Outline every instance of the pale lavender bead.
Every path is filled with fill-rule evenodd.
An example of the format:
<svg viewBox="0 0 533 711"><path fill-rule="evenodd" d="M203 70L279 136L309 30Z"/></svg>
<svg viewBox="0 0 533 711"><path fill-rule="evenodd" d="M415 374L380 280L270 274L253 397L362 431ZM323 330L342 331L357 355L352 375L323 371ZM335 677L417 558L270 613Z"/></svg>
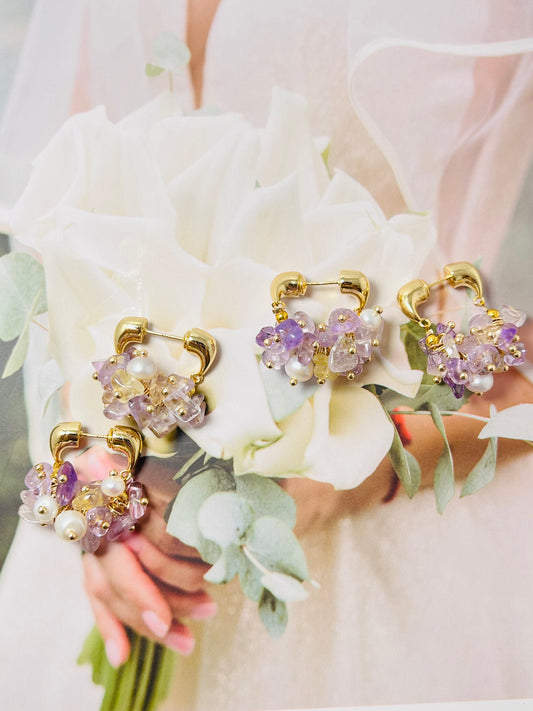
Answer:
<svg viewBox="0 0 533 711"><path fill-rule="evenodd" d="M518 327L522 326L526 320L526 314L520 311L509 305L503 305L500 310L500 315L504 322L508 322Z"/></svg>
<svg viewBox="0 0 533 711"><path fill-rule="evenodd" d="M128 513L115 517L107 533L108 540L113 541L119 538L123 533L127 531L134 525L135 521L133 517Z"/></svg>
<svg viewBox="0 0 533 711"><path fill-rule="evenodd" d="M328 360L328 366L332 372L340 373L347 372L356 367L359 361L359 357L357 353L352 354L348 351L352 348L355 348L355 342L353 337L341 335L331 349Z"/></svg>
<svg viewBox="0 0 533 711"><path fill-rule="evenodd" d="M487 369L489 365L494 365L498 371L503 367L503 358L500 352L494 345L487 344L480 345L469 354L468 364L470 372L477 374L484 374L489 373Z"/></svg>
<svg viewBox="0 0 533 711"><path fill-rule="evenodd" d="M81 487L80 485L74 468L70 462L64 462L60 467L58 471L58 479L64 476L67 476L67 481L63 483L58 483L56 493L56 499L59 506L64 506L70 503L73 498Z"/></svg>
<svg viewBox="0 0 533 711"><path fill-rule="evenodd" d="M135 396L128 401L128 412L132 415L140 429L147 427L153 414L146 409L152 405L150 398L145 394L143 395Z"/></svg>
<svg viewBox="0 0 533 711"><path fill-rule="evenodd" d="M288 360L290 356L289 352L282 343L274 343L268 348L264 350L262 357L262 361L265 365L270 364L275 369L281 369Z"/></svg>
<svg viewBox="0 0 533 711"><path fill-rule="evenodd" d="M305 332L303 338L302 342L296 351L297 356L300 363L304 365L308 365L312 361L314 354L314 349L313 344L316 339L314 332Z"/></svg>
<svg viewBox="0 0 533 711"><path fill-rule="evenodd" d="M360 360L364 361L368 361L371 356L373 352L373 348L372 344L368 341L362 341L357 343L357 352Z"/></svg>
<svg viewBox="0 0 533 711"><path fill-rule="evenodd" d="M164 399L164 404L173 414L175 418L183 423L189 423L194 420L205 411L205 403L203 395L198 393L196 398L183 397L179 392L172 393Z"/></svg>
<svg viewBox="0 0 533 711"><path fill-rule="evenodd" d="M192 379L177 375L173 374L171 377L175 380L175 384L168 383L168 387L174 392L178 392L188 396L195 391L195 384Z"/></svg>
<svg viewBox="0 0 533 711"><path fill-rule="evenodd" d="M328 321L328 329L333 333L337 335L345 333L354 333L361 325L361 321L358 315L352 310L345 308L334 309L330 315ZM343 320L339 320L340 316Z"/></svg>
<svg viewBox="0 0 533 711"><path fill-rule="evenodd" d="M468 368L466 362L458 358L449 358L447 361L447 372L446 377L450 380L457 385L463 385L467 383L467 379L461 378L461 375L466 373L468 376Z"/></svg>
<svg viewBox="0 0 533 711"><path fill-rule="evenodd" d="M445 355L441 352L433 352L429 353L427 361L427 374L434 376L442 377L444 372L439 369L439 366L443 365L447 367L447 360Z"/></svg>
<svg viewBox="0 0 533 711"><path fill-rule="evenodd" d="M304 333L309 333L314 334L315 328L315 324L312 318L306 313L302 311L298 311L294 314L294 318L302 329Z"/></svg>
<svg viewBox="0 0 533 711"><path fill-rule="evenodd" d="M91 529L89 527L87 531L81 540L81 544L84 551L88 553L95 553L98 549L101 542L101 538L95 534L95 532Z"/></svg>
<svg viewBox="0 0 533 711"><path fill-rule="evenodd" d="M276 334L275 328L271 326L267 326L262 328L256 337L256 342L259 346L263 347L267 347L265 344L265 340L272 340Z"/></svg>
<svg viewBox="0 0 533 711"><path fill-rule="evenodd" d="M365 326L361 326L356 329L355 334L354 333L356 343L371 342L373 338L373 333L370 329Z"/></svg>
<svg viewBox="0 0 533 711"><path fill-rule="evenodd" d="M491 325L493 321L490 315L484 311L482 311L471 318L468 326L469 330L471 329L475 329L479 330Z"/></svg>
<svg viewBox="0 0 533 711"><path fill-rule="evenodd" d="M457 344L455 340L455 331L451 330L446 333L442 335L442 339L441 342L449 358L453 358L455 359L459 357L459 353Z"/></svg>
<svg viewBox="0 0 533 711"><path fill-rule="evenodd" d="M142 484L136 481L132 481L127 487L127 491L130 501L139 500L144 496Z"/></svg>
<svg viewBox="0 0 533 711"><path fill-rule="evenodd" d="M294 349L299 346L303 339L303 330L294 319L287 319L281 322L275 327L276 332L280 337L282 345L289 351Z"/></svg>
<svg viewBox="0 0 533 711"><path fill-rule="evenodd" d="M41 494L38 490L32 489L34 490L29 490L25 489L20 494L21 501L28 506L33 507L33 505L37 499ZM45 492L48 493L50 492Z"/></svg>
<svg viewBox="0 0 533 711"><path fill-rule="evenodd" d="M39 522L33 511L33 506L23 503L18 510L18 515L25 520L32 523Z"/></svg>
<svg viewBox="0 0 533 711"><path fill-rule="evenodd" d="M517 333L517 327L509 323L505 323L502 328L499 335L497 343L498 346L503 349L507 349L509 345L511 345L513 339Z"/></svg>
<svg viewBox="0 0 533 711"><path fill-rule="evenodd" d="M449 329L447 325L442 323L438 323L436 326L436 333L439 335L446 333Z"/></svg>
<svg viewBox="0 0 533 711"><path fill-rule="evenodd" d="M427 344L425 335L423 338L419 339L418 344L421 350L427 355L429 355L432 351Z"/></svg>
<svg viewBox="0 0 533 711"><path fill-rule="evenodd" d="M505 364L512 366L517 366L523 364L525 360L526 349L524 343L519 342L514 344L517 350L515 355L509 353L505 354L504 359Z"/></svg>
<svg viewBox="0 0 533 711"><path fill-rule="evenodd" d="M116 370L121 369L125 370L130 358L129 354L116 354L108 358L101 366L102 361L92 362L98 375L98 380L104 388L111 384L111 380ZM116 361L113 363L110 361L112 360Z"/></svg>
<svg viewBox="0 0 533 711"><path fill-rule="evenodd" d="M104 415L111 419L121 419L129 414L129 402L124 402L114 396L114 390L106 388L102 397L102 400L105 406L104 409Z"/></svg>
<svg viewBox="0 0 533 711"><path fill-rule="evenodd" d="M458 346L459 351L466 356L470 358L472 354L480 345L478 340L475 336L471 335L466 335L463 340Z"/></svg>
<svg viewBox="0 0 533 711"><path fill-rule="evenodd" d="M50 487L51 483L49 478L53 470L53 466L48 463L42 463L37 466L42 466L46 477L40 477L38 472L35 467L32 467L26 475L24 481L27 488L31 490L35 490L42 494L50 492Z"/></svg>
<svg viewBox="0 0 533 711"><path fill-rule="evenodd" d="M356 366L349 371L341 374L344 375L348 375L348 373L352 373L356 376L360 375L363 372L364 366L362 361L359 361Z"/></svg>
<svg viewBox="0 0 533 711"><path fill-rule="evenodd" d="M106 521L110 526L113 520L113 515L107 507L103 506L98 506L88 510L86 514L86 518L88 526L91 531L95 536L100 537L104 536L107 532L107 529L102 528L101 523Z"/></svg>
<svg viewBox="0 0 533 711"><path fill-rule="evenodd" d="M329 347L333 346L336 341L338 336L334 333L328 328L321 330L317 326L314 336L314 340L318 342L321 347L329 348Z"/></svg>
<svg viewBox="0 0 533 711"><path fill-rule="evenodd" d="M205 397L201 394L197 392L191 399L195 405L197 414L189 420L187 424L190 426L196 426L202 423L205 416L206 406Z"/></svg>
<svg viewBox="0 0 533 711"><path fill-rule="evenodd" d="M143 517L146 511L146 506L142 504L137 500L132 500L129 505L128 510L133 519L137 520Z"/></svg>

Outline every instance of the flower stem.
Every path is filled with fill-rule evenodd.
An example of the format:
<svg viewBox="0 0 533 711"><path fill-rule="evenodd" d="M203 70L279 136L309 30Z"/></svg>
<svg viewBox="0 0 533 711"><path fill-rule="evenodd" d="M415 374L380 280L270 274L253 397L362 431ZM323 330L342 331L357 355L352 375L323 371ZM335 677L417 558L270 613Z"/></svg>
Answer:
<svg viewBox="0 0 533 711"><path fill-rule="evenodd" d="M440 414L444 416L458 416L476 420L486 423L488 423L491 418L476 415L457 411L440 411ZM402 410L398 410L397 413L404 415L426 415L431 416L431 413L428 411L418 411Z"/></svg>
<svg viewBox="0 0 533 711"><path fill-rule="evenodd" d="M45 331L48 332L48 328L47 328L42 324L38 322L35 318L31 318L31 322Z"/></svg>
<svg viewBox="0 0 533 711"><path fill-rule="evenodd" d="M243 552L250 561L259 571L265 575L271 572L254 556L246 544L241 546Z"/></svg>

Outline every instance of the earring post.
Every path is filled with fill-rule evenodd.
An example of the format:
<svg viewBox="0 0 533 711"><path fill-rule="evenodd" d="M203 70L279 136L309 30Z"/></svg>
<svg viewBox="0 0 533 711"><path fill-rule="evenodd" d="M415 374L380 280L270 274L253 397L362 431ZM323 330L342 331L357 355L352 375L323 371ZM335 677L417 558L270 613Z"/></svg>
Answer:
<svg viewBox="0 0 533 711"><path fill-rule="evenodd" d="M184 338L171 334L155 331L149 330L144 331L148 335L152 335L182 342L186 341L185 340Z"/></svg>

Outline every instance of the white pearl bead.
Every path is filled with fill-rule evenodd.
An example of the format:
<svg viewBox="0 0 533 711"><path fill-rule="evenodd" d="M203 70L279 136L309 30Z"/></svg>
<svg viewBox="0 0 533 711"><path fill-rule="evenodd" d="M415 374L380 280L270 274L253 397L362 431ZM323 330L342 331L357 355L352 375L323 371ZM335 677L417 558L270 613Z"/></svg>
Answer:
<svg viewBox="0 0 533 711"><path fill-rule="evenodd" d="M73 510L65 510L56 517L55 524L55 531L59 537L67 541L76 541L80 539L85 535L87 528L87 523L85 517L80 512Z"/></svg>
<svg viewBox="0 0 533 711"><path fill-rule="evenodd" d="M360 318L363 324L373 331L377 331L380 327L382 322L381 316L373 309L364 309L360 314Z"/></svg>
<svg viewBox="0 0 533 711"><path fill-rule="evenodd" d="M107 496L112 498L118 496L124 492L125 488L125 483L123 478L119 476L109 476L102 480L100 487L103 494Z"/></svg>
<svg viewBox="0 0 533 711"><path fill-rule="evenodd" d="M58 508L56 500L50 495L41 495L36 500L33 507L33 512L38 522L45 524L53 521L57 513Z"/></svg>
<svg viewBox="0 0 533 711"><path fill-rule="evenodd" d="M486 392L491 389L494 383L493 374L489 373L484 375L473 375L469 377L469 381L466 387L471 391L475 393L482 393Z"/></svg>
<svg viewBox="0 0 533 711"><path fill-rule="evenodd" d="M289 377L294 379L300 382L304 382L308 380L313 376L314 370L314 365L312 362L307 365L302 364L299 360L297 356L291 356L285 365L285 371Z"/></svg>
<svg viewBox="0 0 533 711"><path fill-rule="evenodd" d="M135 357L129 361L126 367L127 372L134 377L140 380L148 380L156 374L156 367L153 361L147 357Z"/></svg>

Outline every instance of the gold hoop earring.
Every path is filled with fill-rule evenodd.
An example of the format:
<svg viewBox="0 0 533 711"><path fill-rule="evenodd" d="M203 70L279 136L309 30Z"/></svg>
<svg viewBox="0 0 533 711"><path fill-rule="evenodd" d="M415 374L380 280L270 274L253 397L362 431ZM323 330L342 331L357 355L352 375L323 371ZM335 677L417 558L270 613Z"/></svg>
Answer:
<svg viewBox="0 0 533 711"><path fill-rule="evenodd" d="M262 327L256 338L256 343L263 348L262 363L269 369L284 369L292 385L316 378L317 383L322 384L341 375L352 381L362 372L364 364L372 360L374 349L378 347L383 326L380 307L365 309L369 294L369 283L365 275L358 271L343 271L336 281L308 281L300 272L286 272L278 275L271 284L272 309L277 325ZM357 298L359 304L355 309L339 308L332 311L326 323L316 324L310 316L302 311L297 311L290 319L282 297L303 297L309 286L337 285L343 294L349 294Z"/></svg>
<svg viewBox="0 0 533 711"><path fill-rule="evenodd" d="M499 310L487 308L484 300L481 276L476 268L468 262L457 262L444 266L444 277L429 285L421 279L416 279L403 286L398 293L398 302L404 314L417 323L425 330L425 336L418 343L427 357L427 371L437 383L444 382L451 388L457 398L463 397L465 388L477 394L487 392L493 386L493 374L507 371L510 367L522 364L525 359L525 347L518 334L518 329L525 321L526 315L509 306L504 306ZM432 324L430 320L419 315L418 306L428 300L432 287L447 283L454 288L464 287L474 291L473 303L479 310L470 320L467 334L459 333L454 322Z"/></svg>
<svg viewBox="0 0 533 711"><path fill-rule="evenodd" d="M130 414L141 429L148 428L158 437L163 437L180 425L198 426L203 421L206 409L205 396L196 389L212 366L217 354L216 340L208 333L195 327L181 337L148 329L148 320L143 317L129 317L121 320L116 327L114 340L116 353L104 361L94 362L95 371L93 378L99 381L103 388L104 414L111 419L122 419ZM199 358L200 368L188 378L176 374L166 375L159 371L145 349L140 347L147 336L156 336L182 342L186 350Z"/></svg>
<svg viewBox="0 0 533 711"><path fill-rule="evenodd" d="M119 425L111 428L107 435L92 435L82 431L81 422L65 422L57 425L52 431L50 437L50 447L53 458L53 464L42 462L34 465L25 478L26 489L21 494L23 503L19 509L19 515L27 521L44 525L53 524L58 537L71 542L81 540L83 548L89 552L96 552L103 540L116 540L124 532L130 530L145 513L149 501L144 495L142 485L133 479L133 472L142 451L142 438L139 432L131 428ZM112 469L104 480L85 483L79 480L75 468L71 462L63 460L63 451L69 448L78 448L83 438L105 439L109 448L124 455L128 464L123 470Z"/></svg>

